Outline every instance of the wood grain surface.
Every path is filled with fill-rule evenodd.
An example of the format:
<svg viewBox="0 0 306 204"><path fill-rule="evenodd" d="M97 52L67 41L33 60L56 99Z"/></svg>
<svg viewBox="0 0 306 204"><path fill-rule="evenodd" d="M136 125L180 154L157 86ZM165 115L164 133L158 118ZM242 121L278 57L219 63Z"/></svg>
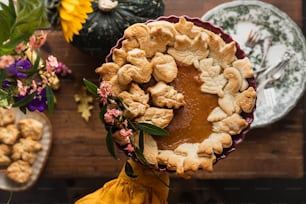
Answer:
<svg viewBox="0 0 306 204"><path fill-rule="evenodd" d="M77 178L100 177L113 177L117 176L126 158L123 154L119 152L121 160L115 160L111 157L106 149L105 140L105 131L98 117L99 110L97 102L88 123L77 113L77 105L74 101L74 96L79 90L82 79L85 78L97 83L98 77L94 71L103 61L102 57L98 55L89 55L66 43L60 31L52 31L49 33L47 46L43 50L56 56L73 70L73 77L62 80L61 89L56 92L57 100L55 113L49 116L53 125L54 137L52 148L43 176L51 178ZM286 116L281 120L267 127L253 130L249 133L243 143L238 146L237 150L232 153L224 160L219 161L216 165L213 173L198 172L194 177L204 179L245 178L299 178L303 176L304 169L303 162L303 104L301 100L297 106ZM165 0L166 7L165 15L186 15L200 17L208 10L227 1L215 0L194 0L190 1L184 0ZM277 0L270 0L265 2L271 3L288 14L299 26L302 26L302 0L293 0L289 1Z"/></svg>

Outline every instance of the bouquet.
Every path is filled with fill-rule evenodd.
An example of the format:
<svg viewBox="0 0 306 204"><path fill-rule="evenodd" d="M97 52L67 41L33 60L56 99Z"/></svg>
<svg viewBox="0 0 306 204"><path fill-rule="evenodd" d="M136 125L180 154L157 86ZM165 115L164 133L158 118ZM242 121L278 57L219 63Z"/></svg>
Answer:
<svg viewBox="0 0 306 204"><path fill-rule="evenodd" d="M57 61L57 58L51 55L44 61L41 57L40 47L45 44L47 37L47 33L44 29L49 25L45 12L44 3L40 0L36 0L18 1L14 4L13 0L9 0L8 5L0 2L0 19L1 29L8 32L0 32L0 107L18 107L25 113L27 110L32 111L37 111L44 112L47 108L49 112L53 112L55 100L53 90L57 90L60 86L59 75L64 76L71 73L70 69L62 63Z"/></svg>

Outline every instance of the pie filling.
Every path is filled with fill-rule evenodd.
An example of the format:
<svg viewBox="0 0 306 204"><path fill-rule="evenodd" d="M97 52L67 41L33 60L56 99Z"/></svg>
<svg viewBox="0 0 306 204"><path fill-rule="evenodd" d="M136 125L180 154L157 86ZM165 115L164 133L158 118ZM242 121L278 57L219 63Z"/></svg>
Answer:
<svg viewBox="0 0 306 204"><path fill-rule="evenodd" d="M153 137L157 142L159 149L166 150L173 150L181 144L186 143L200 143L209 136L212 132L212 123L206 120L210 113L217 105L217 96L215 95L201 92L200 87L203 83L200 79L200 72L192 66L178 66L178 73L177 77L171 84L175 89L181 93L183 93L186 104L182 107L174 111L174 116L172 120L166 129L170 134L166 137Z"/></svg>

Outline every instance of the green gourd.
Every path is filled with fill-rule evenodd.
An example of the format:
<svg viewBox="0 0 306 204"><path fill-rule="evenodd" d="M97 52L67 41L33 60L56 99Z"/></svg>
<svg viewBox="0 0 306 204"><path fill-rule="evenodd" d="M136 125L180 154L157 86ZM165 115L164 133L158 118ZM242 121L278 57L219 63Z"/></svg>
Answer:
<svg viewBox="0 0 306 204"><path fill-rule="evenodd" d="M135 23L144 22L150 19L155 19L158 17L163 15L164 11L164 4L163 0L118 0L114 1L110 0L94 0L92 3L93 12L88 14L88 17L78 35L74 35L71 43L75 46L89 53L101 53L105 56L109 53L110 49L114 46L119 38L122 37L124 30L129 26ZM60 24L58 9L61 0L47 0L47 7L48 19L53 26L56 26Z"/></svg>

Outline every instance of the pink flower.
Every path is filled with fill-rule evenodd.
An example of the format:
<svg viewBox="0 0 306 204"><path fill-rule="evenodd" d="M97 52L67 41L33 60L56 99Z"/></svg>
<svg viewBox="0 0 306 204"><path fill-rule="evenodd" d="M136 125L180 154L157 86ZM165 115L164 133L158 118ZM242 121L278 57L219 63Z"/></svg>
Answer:
<svg viewBox="0 0 306 204"><path fill-rule="evenodd" d="M58 67L58 63L57 58L52 55L48 56L48 63L53 67Z"/></svg>
<svg viewBox="0 0 306 204"><path fill-rule="evenodd" d="M61 62L58 62L58 66L54 68L54 70L56 74L60 74L62 76L66 76L72 73L72 70L67 67L66 65Z"/></svg>
<svg viewBox="0 0 306 204"><path fill-rule="evenodd" d="M126 130L126 128L125 130L124 128L120 130L120 135L125 138L126 137L128 137L132 135L133 133L131 129Z"/></svg>
<svg viewBox="0 0 306 204"><path fill-rule="evenodd" d="M104 82L101 82L99 89L97 91L101 98L101 100L104 104L107 103L107 99L109 95L112 95L111 86L112 85L107 82L103 81Z"/></svg>
<svg viewBox="0 0 306 204"><path fill-rule="evenodd" d="M0 57L0 69L2 69L7 68L7 67L15 62L15 58L13 56L9 55L4 55Z"/></svg>
<svg viewBox="0 0 306 204"><path fill-rule="evenodd" d="M21 96L25 96L27 93L27 89L30 87L26 86L23 86L22 82L19 80L17 80L17 83L18 91Z"/></svg>
<svg viewBox="0 0 306 204"><path fill-rule="evenodd" d="M116 109L108 109L107 112L113 116L116 117L118 117L121 113L122 112Z"/></svg>
<svg viewBox="0 0 306 204"><path fill-rule="evenodd" d="M37 84L35 80L32 80L32 88L30 92L31 93L35 92L37 89Z"/></svg>
<svg viewBox="0 0 306 204"><path fill-rule="evenodd" d="M108 113L106 113L105 112L104 117L105 122L113 125L114 123L114 117Z"/></svg>
<svg viewBox="0 0 306 204"><path fill-rule="evenodd" d="M124 127L126 127L127 129L128 125L128 120L125 119L123 123Z"/></svg>
<svg viewBox="0 0 306 204"><path fill-rule="evenodd" d="M109 123L113 125L114 123L114 119L118 117L120 114L121 116L121 111L120 111L116 109L108 109L106 113L104 115L104 119L106 123Z"/></svg>
<svg viewBox="0 0 306 204"><path fill-rule="evenodd" d="M30 47L31 51L34 50L36 50L40 48L46 41L47 37L47 33L43 31L39 32L41 33L36 33L30 37L29 42Z"/></svg>
<svg viewBox="0 0 306 204"><path fill-rule="evenodd" d="M17 54L21 54L23 50L24 51L26 48L26 46L24 42L22 42L18 44L15 48L15 50Z"/></svg>
<svg viewBox="0 0 306 204"><path fill-rule="evenodd" d="M124 149L127 150L129 152L134 152L134 148L130 143L126 145L128 146Z"/></svg>
<svg viewBox="0 0 306 204"><path fill-rule="evenodd" d="M58 63L57 58L51 55L49 56L48 57L48 58L46 62L46 67L48 73L49 71L49 73L56 69L57 66L58 68Z"/></svg>

